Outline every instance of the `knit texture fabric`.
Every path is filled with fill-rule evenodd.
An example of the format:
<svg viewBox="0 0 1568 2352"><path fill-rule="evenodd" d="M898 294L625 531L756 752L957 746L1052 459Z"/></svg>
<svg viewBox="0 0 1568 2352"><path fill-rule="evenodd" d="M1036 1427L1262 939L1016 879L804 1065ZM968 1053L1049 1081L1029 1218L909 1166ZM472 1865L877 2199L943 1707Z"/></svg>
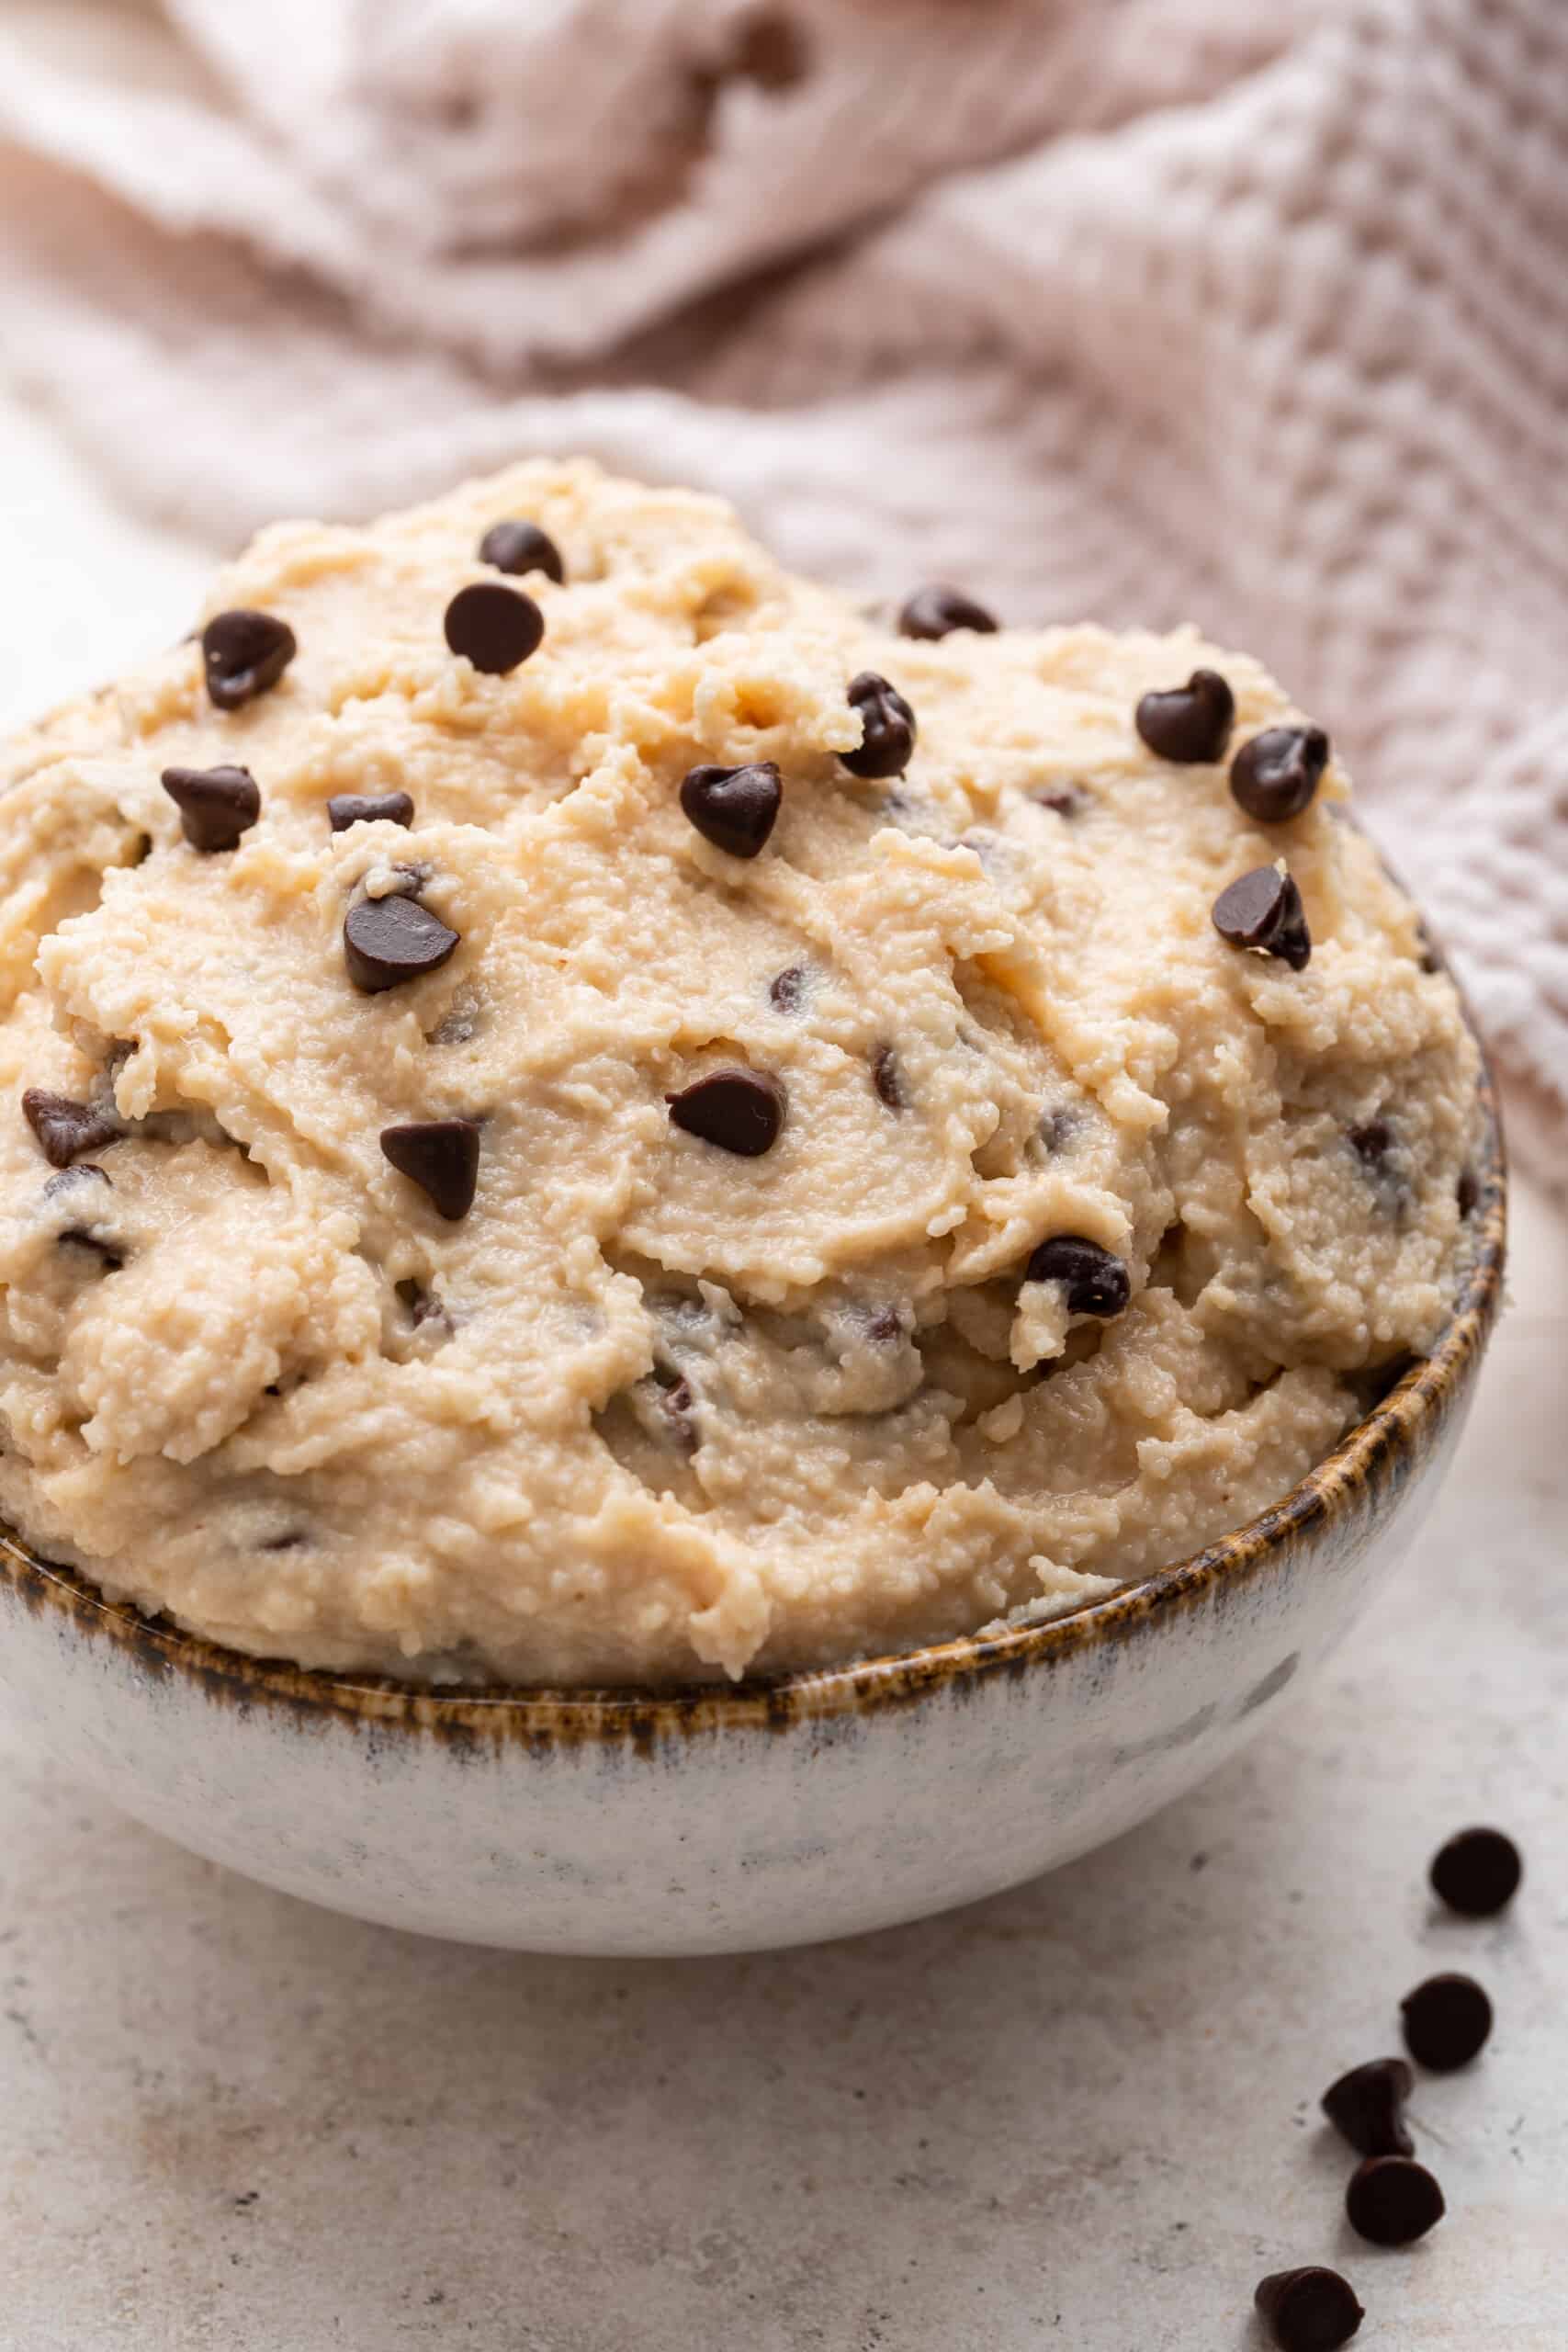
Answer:
<svg viewBox="0 0 1568 2352"><path fill-rule="evenodd" d="M1555 1183L1568 1131L1568 6L1553 0L792 0L764 8L694 0L167 0L162 15L98 0L0 0L0 333L8 370L48 399L127 496L225 545L279 512L357 515L526 452L584 450L624 470L728 493L785 560L873 599L952 577L1016 621L1198 622L1263 656L1341 744L1365 789L1367 816L1455 956L1510 1085L1515 1141Z"/></svg>

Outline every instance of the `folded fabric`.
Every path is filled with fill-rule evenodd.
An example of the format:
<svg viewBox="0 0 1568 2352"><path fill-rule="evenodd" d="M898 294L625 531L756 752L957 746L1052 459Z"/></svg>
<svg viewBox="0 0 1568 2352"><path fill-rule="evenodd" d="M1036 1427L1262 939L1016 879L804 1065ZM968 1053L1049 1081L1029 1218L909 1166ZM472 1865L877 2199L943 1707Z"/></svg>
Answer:
<svg viewBox="0 0 1568 2352"><path fill-rule="evenodd" d="M169 0L161 17L99 0L0 1L0 336L8 370L47 397L126 495L224 542L278 511L359 514L525 451L581 449L644 477L703 481L732 497L786 559L874 598L950 575L1018 619L1196 620L1261 651L1342 744L1365 787L1368 816L1450 945L1511 1080L1516 1139L1554 1182L1568 1125L1568 474L1560 454L1568 399L1568 14L1553 0L802 0L763 8L666 0Z"/></svg>

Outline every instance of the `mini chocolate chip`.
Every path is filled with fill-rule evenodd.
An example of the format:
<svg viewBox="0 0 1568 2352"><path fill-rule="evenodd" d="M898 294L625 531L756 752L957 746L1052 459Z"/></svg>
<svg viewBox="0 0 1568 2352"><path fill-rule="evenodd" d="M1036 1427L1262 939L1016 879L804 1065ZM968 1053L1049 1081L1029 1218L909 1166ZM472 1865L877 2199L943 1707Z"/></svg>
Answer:
<svg viewBox="0 0 1568 2352"><path fill-rule="evenodd" d="M400 790L382 795L341 794L333 796L326 803L331 831L334 833L345 831L358 821L388 821L404 828L412 826L415 805L410 793Z"/></svg>
<svg viewBox="0 0 1568 2352"><path fill-rule="evenodd" d="M955 631L964 630L978 633L995 633L998 626L994 616L981 605L955 587L933 583L916 592L905 604L898 617L898 631L904 637L917 639L938 640Z"/></svg>
<svg viewBox="0 0 1568 2352"><path fill-rule="evenodd" d="M694 1082L678 1093L666 1097L672 1123L691 1134L738 1156L757 1157L768 1152L777 1139L784 1122L787 1100L784 1084L771 1074L744 1069L724 1069Z"/></svg>
<svg viewBox="0 0 1568 2352"><path fill-rule="evenodd" d="M1447 2207L1439 2185L1429 2171L1412 2158L1397 2154L1365 2158L1352 2176L1346 2194L1346 2211L1352 2227L1371 2243L1390 2246L1409 2244L1424 2236L1443 2216Z"/></svg>
<svg viewBox="0 0 1568 2352"><path fill-rule="evenodd" d="M221 765L206 770L172 766L162 771L162 786L180 810L182 830L186 842L198 852L209 854L231 851L258 820L261 804L259 790L250 772L242 766Z"/></svg>
<svg viewBox="0 0 1568 2352"><path fill-rule="evenodd" d="M271 614L250 608L233 608L221 613L207 623L200 634L208 694L214 706L224 711L235 710L276 684L297 652L296 638L288 624Z"/></svg>
<svg viewBox="0 0 1568 2352"><path fill-rule="evenodd" d="M263 1553L281 1553L308 1547L310 1539L303 1529L291 1529L261 1542L256 1548Z"/></svg>
<svg viewBox="0 0 1568 2352"><path fill-rule="evenodd" d="M784 1013L793 1013L798 1011L805 992L806 976L804 967L797 966L789 967L778 974L770 984L769 998L775 1009Z"/></svg>
<svg viewBox="0 0 1568 2352"><path fill-rule="evenodd" d="M1194 669L1185 686L1145 693L1136 706L1135 727L1144 742L1161 758L1177 763L1203 763L1220 761L1227 747L1235 715L1235 697L1226 679L1210 668Z"/></svg>
<svg viewBox="0 0 1568 2352"><path fill-rule="evenodd" d="M1394 1143L1393 1131L1387 1123L1380 1118L1347 1128L1348 1137L1359 1158L1369 1167L1379 1167L1386 1159Z"/></svg>
<svg viewBox="0 0 1568 2352"><path fill-rule="evenodd" d="M682 1453L693 1453L698 1449L699 1436L694 1419L695 1401L690 1382L671 1367L656 1363L650 1377L659 1396L659 1409L669 1438Z"/></svg>
<svg viewBox="0 0 1568 2352"><path fill-rule="evenodd" d="M1277 728L1263 730L1242 746L1231 763L1230 784L1233 796L1243 810L1260 823L1280 823L1299 817L1311 803L1326 765L1330 751L1328 736L1318 728Z"/></svg>
<svg viewBox="0 0 1568 2352"><path fill-rule="evenodd" d="M1056 1235L1040 1243L1029 1260L1025 1279L1031 1282L1060 1282L1065 1287L1069 1313L1108 1319L1121 1315L1128 1306L1132 1289L1126 1263L1090 1239L1073 1235Z"/></svg>
<svg viewBox="0 0 1568 2352"><path fill-rule="evenodd" d="M479 560L508 575L521 576L532 571L539 571L557 584L564 583L564 563L558 546L538 525L525 519L507 519L497 523L485 533L478 549Z"/></svg>
<svg viewBox="0 0 1568 2352"><path fill-rule="evenodd" d="M1032 790L1027 797L1032 803L1054 812L1066 819L1071 819L1078 815L1088 804L1088 797L1079 787L1073 786L1061 786Z"/></svg>
<svg viewBox="0 0 1568 2352"><path fill-rule="evenodd" d="M535 652L544 635L544 618L536 604L527 594L493 582L468 585L456 594L446 609L444 626L446 643L453 654L468 659L476 670L488 674L507 674Z"/></svg>
<svg viewBox="0 0 1568 2352"><path fill-rule="evenodd" d="M412 1324L417 1329L432 1321L450 1322L445 1305L439 1295L428 1289L416 1279L409 1276L395 1283L395 1294L409 1314Z"/></svg>
<svg viewBox="0 0 1568 2352"><path fill-rule="evenodd" d="M1282 961L1297 972L1306 967L1313 949L1300 892L1292 877L1273 866L1258 866L1229 885L1215 901L1212 911L1214 927L1229 944L1241 948L1258 951Z"/></svg>
<svg viewBox="0 0 1568 2352"><path fill-rule="evenodd" d="M397 893L377 899L364 899L350 910L344 925L343 937L345 964L353 983L365 993L379 992L433 972L446 963L459 943L459 936L417 899Z"/></svg>
<svg viewBox="0 0 1568 2352"><path fill-rule="evenodd" d="M53 1200L71 1191L79 1191L83 1185L99 1182L113 1190L112 1181L105 1170L95 1162L82 1162L66 1168L49 1177L42 1188L42 1199Z"/></svg>
<svg viewBox="0 0 1568 2352"><path fill-rule="evenodd" d="M781 775L775 763L761 762L732 768L702 764L688 771L679 790L682 811L696 831L717 848L738 858L750 859L759 855L773 830L782 800Z"/></svg>
<svg viewBox="0 0 1568 2352"><path fill-rule="evenodd" d="M1280 2352L1338 2352L1358 2332L1365 2312L1348 2282L1338 2273L1323 2267L1305 2267L1265 2277L1255 2289L1254 2302Z"/></svg>
<svg viewBox="0 0 1568 2352"><path fill-rule="evenodd" d="M868 671L858 673L850 683L846 698L863 719L863 741L856 749L840 755L843 765L863 779L881 779L904 773L912 753L917 729L914 713L906 699L881 675Z"/></svg>
<svg viewBox="0 0 1568 2352"><path fill-rule="evenodd" d="M865 1326L867 1340L877 1346L896 1344L906 1335L907 1326L904 1315L897 1307L884 1306L872 1314Z"/></svg>
<svg viewBox="0 0 1568 2352"><path fill-rule="evenodd" d="M51 1166L64 1170L83 1152L104 1148L121 1138L122 1129L117 1117L109 1111L38 1089L28 1089L20 1098L23 1113Z"/></svg>
<svg viewBox="0 0 1568 2352"><path fill-rule="evenodd" d="M1434 2072L1456 2072L1477 2056L1490 2036L1493 2023L1493 2007L1482 1985L1461 1973L1440 1973L1426 1979L1400 2003L1404 2034L1410 2054L1422 2065Z"/></svg>
<svg viewBox="0 0 1568 2352"><path fill-rule="evenodd" d="M1517 1891L1523 1873L1522 1857L1513 1840L1497 1829L1477 1826L1461 1831L1447 1841L1433 1859L1429 1872L1430 1883L1440 1900L1451 1910L1471 1917L1491 1917L1505 1908Z"/></svg>
<svg viewBox="0 0 1568 2352"><path fill-rule="evenodd" d="M1322 2110L1348 2143L1364 2155L1414 2154L1414 2143L1404 2122L1403 2109L1414 2086L1411 2069L1402 2058L1387 2057L1364 2063L1342 2075L1321 2098Z"/></svg>
<svg viewBox="0 0 1568 2352"><path fill-rule="evenodd" d="M872 1058L872 1073L874 1085L878 1097L888 1109L897 1112L907 1107L907 1100L901 1082L898 1061L894 1048L888 1044L877 1046Z"/></svg>
<svg viewBox="0 0 1568 2352"><path fill-rule="evenodd" d="M120 1270L124 1263L124 1257L115 1246L86 1227L75 1227L62 1231L58 1237L59 1243L81 1249L98 1256L104 1272Z"/></svg>
<svg viewBox="0 0 1568 2352"><path fill-rule="evenodd" d="M380 1130L379 1142L383 1155L397 1170L421 1187L443 1218L453 1222L466 1216L475 1197L479 1155L479 1129L476 1123L459 1117L395 1125Z"/></svg>
<svg viewBox="0 0 1568 2352"><path fill-rule="evenodd" d="M1474 1169L1468 1166L1461 1171L1456 1187L1456 1202L1461 1219L1468 1219L1474 1212L1479 1203L1480 1193L1479 1179Z"/></svg>

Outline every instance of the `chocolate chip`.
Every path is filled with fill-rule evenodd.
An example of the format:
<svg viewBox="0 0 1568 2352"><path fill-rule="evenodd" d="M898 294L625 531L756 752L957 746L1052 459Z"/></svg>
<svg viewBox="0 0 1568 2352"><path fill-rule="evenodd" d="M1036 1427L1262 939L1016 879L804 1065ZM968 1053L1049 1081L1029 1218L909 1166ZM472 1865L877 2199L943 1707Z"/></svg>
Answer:
<svg viewBox="0 0 1568 2352"><path fill-rule="evenodd" d="M1471 1917L1491 1917L1505 1908L1517 1892L1523 1874L1522 1858L1513 1840L1496 1829L1477 1826L1461 1831L1446 1842L1434 1858L1429 1871L1430 1883L1440 1900L1453 1911Z"/></svg>
<svg viewBox="0 0 1568 2352"><path fill-rule="evenodd" d="M787 1099L784 1085L773 1075L743 1069L728 1069L717 1071L667 1098L671 1121L683 1130L738 1156L757 1157L766 1153L776 1141L784 1122Z"/></svg>
<svg viewBox="0 0 1568 2352"><path fill-rule="evenodd" d="M55 1169L65 1169L83 1152L106 1147L119 1139L123 1131L118 1119L110 1111L37 1089L28 1089L21 1097L21 1108L47 1159Z"/></svg>
<svg viewBox="0 0 1568 2352"><path fill-rule="evenodd" d="M658 1396L658 1412L667 1437L679 1450L689 1454L696 1452L700 1439L694 1421L695 1398L689 1381L671 1367L656 1363L650 1377Z"/></svg>
<svg viewBox="0 0 1568 2352"><path fill-rule="evenodd" d="M1439 2185L1428 2170L1412 2158L1398 2154L1365 2158L1352 2176L1346 2195L1346 2211L1352 2227L1371 2243L1390 2246L1409 2244L1424 2236L1443 2216L1447 2207Z"/></svg>
<svg viewBox="0 0 1568 2352"><path fill-rule="evenodd" d="M985 607L955 587L933 583L916 592L905 604L898 617L898 632L906 638L936 641L955 631L964 630L979 633L995 633L998 623Z"/></svg>
<svg viewBox="0 0 1568 2352"><path fill-rule="evenodd" d="M1311 803L1328 761L1330 746L1327 735L1318 728L1278 728L1262 730L1239 750L1231 763L1230 784L1233 796L1243 810L1260 823L1280 823L1299 816Z"/></svg>
<svg viewBox="0 0 1568 2352"><path fill-rule="evenodd" d="M1030 1282L1060 1282L1065 1287L1068 1312L1107 1319L1122 1315L1129 1304L1132 1287L1126 1263L1090 1239L1072 1235L1056 1235L1040 1243L1029 1260L1025 1279Z"/></svg>
<svg viewBox="0 0 1568 2352"><path fill-rule="evenodd" d="M1053 811L1065 819L1073 819L1088 805L1088 796L1077 786L1061 786L1030 791L1028 797L1033 804Z"/></svg>
<svg viewBox="0 0 1568 2352"><path fill-rule="evenodd" d="M220 765L206 770L172 766L162 771L162 786L179 809L184 837L192 847L206 854L233 850L244 833L257 823L261 805L259 790L249 771L241 766Z"/></svg>
<svg viewBox="0 0 1568 2352"><path fill-rule="evenodd" d="M1273 866L1258 866L1229 885L1215 901L1212 911L1214 927L1229 944L1241 948L1258 951L1283 961L1293 970L1302 971L1311 959L1312 943L1298 887L1292 876Z"/></svg>
<svg viewBox="0 0 1568 2352"><path fill-rule="evenodd" d="M376 899L365 899L351 908L344 925L343 938L345 964L353 984L367 994L388 989L438 969L451 957L460 936L417 899L396 893Z"/></svg>
<svg viewBox="0 0 1568 2352"><path fill-rule="evenodd" d="M1209 668L1194 669L1185 686L1145 693L1136 705L1135 726L1144 742L1161 758L1175 763L1206 763L1221 760L1228 743L1235 715L1235 697L1226 679Z"/></svg>
<svg viewBox="0 0 1568 2352"><path fill-rule="evenodd" d="M334 833L345 831L357 822L388 821L404 828L412 826L415 805L410 793L400 790L382 795L364 795L344 794L333 796L327 802L330 828Z"/></svg>
<svg viewBox="0 0 1568 2352"><path fill-rule="evenodd" d="M1467 1167L1461 1171L1456 1187L1456 1202L1461 1219L1468 1219L1474 1212L1479 1203L1480 1193L1479 1179L1473 1168Z"/></svg>
<svg viewBox="0 0 1568 2352"><path fill-rule="evenodd" d="M761 762L732 768L703 764L689 770L680 788L681 808L696 831L715 846L738 858L750 859L759 854L773 830L782 800L780 771L773 762Z"/></svg>
<svg viewBox="0 0 1568 2352"><path fill-rule="evenodd" d="M498 522L487 531L478 548L479 560L508 575L522 575L537 571L558 584L564 583L564 563L558 546L539 526L525 519L510 519Z"/></svg>
<svg viewBox="0 0 1568 2352"><path fill-rule="evenodd" d="M544 618L536 604L524 593L494 582L480 582L461 589L447 605L444 624L446 643L454 654L468 659L476 670L490 674L507 674L535 652L544 635Z"/></svg>
<svg viewBox="0 0 1568 2352"><path fill-rule="evenodd" d="M1338 2273L1322 2267L1305 2267L1268 2276L1255 2289L1254 2302L1280 2352L1337 2352L1358 2331L1365 2312L1348 2282Z"/></svg>
<svg viewBox="0 0 1568 2352"><path fill-rule="evenodd" d="M103 1169L95 1162L85 1162L65 1168L47 1180L42 1188L42 1197L47 1201L56 1200L63 1194L73 1191L80 1192L84 1186L100 1183L113 1190L112 1182Z"/></svg>
<svg viewBox="0 0 1568 2352"><path fill-rule="evenodd" d="M883 676L868 671L856 674L847 688L847 701L863 718L863 741L856 749L840 755L843 765L861 778L878 779L903 774L911 756L917 731L913 710L902 695Z"/></svg>
<svg viewBox="0 0 1568 2352"><path fill-rule="evenodd" d="M221 710L233 711L275 685L298 651L295 635L288 624L269 613L249 608L235 608L221 613L207 623L200 635L207 688L211 702Z"/></svg>
<svg viewBox="0 0 1568 2352"><path fill-rule="evenodd" d="M1394 1138L1392 1129L1382 1118L1351 1126L1347 1129L1348 1137L1359 1158L1370 1168L1376 1168L1382 1165L1393 1147Z"/></svg>
<svg viewBox="0 0 1568 2352"><path fill-rule="evenodd" d="M875 1048L872 1059L872 1073L874 1085L878 1097L888 1109L897 1112L907 1107L907 1100L901 1083L897 1057L891 1045L883 1044Z"/></svg>
<svg viewBox="0 0 1568 2352"><path fill-rule="evenodd" d="M874 1344L883 1346L895 1344L905 1337L908 1327L904 1315L896 1307L885 1306L873 1313L865 1325L866 1338Z"/></svg>
<svg viewBox="0 0 1568 2352"><path fill-rule="evenodd" d="M1434 2072L1453 2072L1469 2064L1483 2049L1494 2025L1492 2005L1483 1987L1472 1978L1461 1973L1440 1973L1426 1979L1401 2002L1404 2036L1411 2055L1422 2065Z"/></svg>
<svg viewBox="0 0 1568 2352"><path fill-rule="evenodd" d="M445 1306L438 1295L428 1289L413 1277L408 1277L399 1281L394 1286L396 1295L408 1312L415 1329L434 1321L449 1321Z"/></svg>
<svg viewBox="0 0 1568 2352"><path fill-rule="evenodd" d="M1409 2065L1398 2057L1387 2057L1368 2062L1343 2074L1322 2097L1322 2110L1348 2143L1364 2155L1414 2154L1414 2143L1404 2122L1403 2109L1411 2093L1414 2079Z"/></svg>
<svg viewBox="0 0 1568 2352"><path fill-rule="evenodd" d="M396 1125L380 1130L380 1148L390 1165L423 1190L439 1214L449 1222L465 1216L475 1197L479 1154L479 1131L476 1123L459 1117Z"/></svg>
<svg viewBox="0 0 1568 2352"><path fill-rule="evenodd" d="M798 1011L805 993L806 977L804 967L789 967L774 978L769 988L770 1001L781 1012L793 1013Z"/></svg>
<svg viewBox="0 0 1568 2352"><path fill-rule="evenodd" d="M101 1270L105 1272L120 1270L125 1261L122 1253L114 1244L84 1227L74 1227L62 1231L57 1238L62 1246L70 1245L96 1255L101 1262Z"/></svg>

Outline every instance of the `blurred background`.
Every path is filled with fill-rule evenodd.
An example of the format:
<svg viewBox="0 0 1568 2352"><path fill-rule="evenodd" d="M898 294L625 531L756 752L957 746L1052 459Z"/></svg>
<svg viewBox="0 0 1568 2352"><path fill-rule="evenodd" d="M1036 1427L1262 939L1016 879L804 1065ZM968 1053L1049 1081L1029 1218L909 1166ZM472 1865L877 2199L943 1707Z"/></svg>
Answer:
<svg viewBox="0 0 1568 2352"><path fill-rule="evenodd" d="M1568 2122L1542 2086L1562 2080L1568 1691L1561 1362L1568 1326L1568 8L1563 0L0 0L0 727L104 678L185 629L214 563L275 514L367 515L525 453L585 451L618 469L722 492L784 560L874 600L949 577L1013 621L1196 622L1263 657L1348 756L1367 817L1453 952L1505 1076L1519 1186L1514 1311L1427 1554L1282 1735L1120 1847L977 1910L828 1952L642 1968L461 1954L327 1917L224 1876L76 1796L0 1725L0 2342L28 2352L468 2344L480 2352L667 2352L738 2335L762 2349L1215 2352L1248 2344L1251 2280L1287 2259L1355 2267L1379 2352L1560 2352L1567 2341ZM1414 2256L1384 2256L1337 2236L1342 2166L1310 2127L1316 2094L1339 2066L1383 2044L1404 1984L1478 1953L1501 2017L1484 2082L1426 2093L1454 2220ZM1426 1853L1467 1816L1502 1818L1527 1844L1530 1904L1463 1957L1420 1898Z"/></svg>

